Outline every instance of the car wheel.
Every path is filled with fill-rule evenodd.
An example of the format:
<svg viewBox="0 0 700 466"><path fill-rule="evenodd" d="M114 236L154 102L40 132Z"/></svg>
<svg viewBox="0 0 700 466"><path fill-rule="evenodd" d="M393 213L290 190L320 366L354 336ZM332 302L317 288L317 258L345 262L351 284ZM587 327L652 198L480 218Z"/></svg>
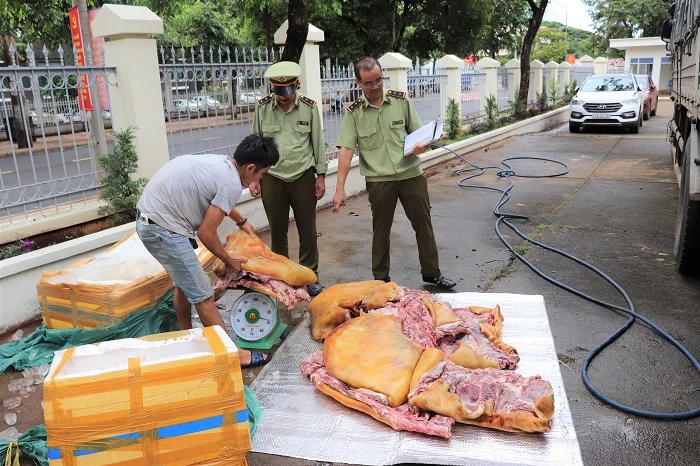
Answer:
<svg viewBox="0 0 700 466"><path fill-rule="evenodd" d="M677 269L684 274L697 275L700 271L700 201L690 201L688 184L690 180L690 165L697 156L698 133L696 129L691 129L691 135L685 146L681 170L681 178L674 247L674 252Z"/></svg>
<svg viewBox="0 0 700 466"><path fill-rule="evenodd" d="M635 125L630 127L630 134L638 134L642 125L642 119L641 115L640 115Z"/></svg>
<svg viewBox="0 0 700 466"><path fill-rule="evenodd" d="M650 116L656 116L657 109L658 105L658 99L657 99L653 108L650 112Z"/></svg>
<svg viewBox="0 0 700 466"><path fill-rule="evenodd" d="M581 125L580 123L569 122L569 129L570 133L578 133L580 129Z"/></svg>
<svg viewBox="0 0 700 466"><path fill-rule="evenodd" d="M643 113L643 120L649 120L650 116L650 110L647 110L647 111ZM651 107L651 103L650 101L649 107Z"/></svg>

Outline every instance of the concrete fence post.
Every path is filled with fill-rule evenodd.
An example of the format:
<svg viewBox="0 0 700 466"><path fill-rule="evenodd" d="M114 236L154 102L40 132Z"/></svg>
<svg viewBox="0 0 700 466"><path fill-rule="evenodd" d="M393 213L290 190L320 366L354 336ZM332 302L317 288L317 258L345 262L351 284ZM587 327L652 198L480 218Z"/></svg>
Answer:
<svg viewBox="0 0 700 466"><path fill-rule="evenodd" d="M138 156L138 167L135 177L152 177L159 168L169 161L156 42L150 36L163 33L163 21L147 7L110 4L105 4L92 23L93 32L96 37L105 37L104 47L106 67L116 67L118 84L108 86L111 106L112 122L114 130L125 130L131 126L135 126L135 143Z"/></svg>
<svg viewBox="0 0 700 466"><path fill-rule="evenodd" d="M509 74L508 97L509 102L515 102L517 95L516 90L519 88L521 76L520 67L520 60L516 59L511 59L504 65L507 70Z"/></svg>
<svg viewBox="0 0 700 466"><path fill-rule="evenodd" d="M322 102L322 94L320 70L321 66L318 42L324 41L324 31L309 23L307 38L300 58L299 65L301 69L300 84L300 92L318 103L319 107ZM274 40L276 44L283 44L286 42L288 26L288 21L285 21L274 34Z"/></svg>
<svg viewBox="0 0 700 466"><path fill-rule="evenodd" d="M378 59L379 63L385 71L385 75L389 78L389 87L392 89L408 92L408 71L412 66L412 61L400 53L388 52Z"/></svg>
<svg viewBox="0 0 700 466"><path fill-rule="evenodd" d="M556 89L559 90L558 77L559 66L555 61L550 61L545 64L545 68L548 72L549 78L543 84L547 91L548 95L550 91L550 83L552 79L557 83ZM550 100L551 98L554 96L550 96Z"/></svg>
<svg viewBox="0 0 700 466"><path fill-rule="evenodd" d="M597 57L597 58L593 60L594 74L604 74L607 72L608 60L607 58L603 57Z"/></svg>
<svg viewBox="0 0 700 466"><path fill-rule="evenodd" d="M485 57L478 61L475 65L476 68L481 69L485 73L484 86L483 90L484 94L484 98L481 101L485 108L486 99L492 96L497 99L498 88L497 75L497 71L500 65L498 61L489 57ZM484 108L480 109L484 111Z"/></svg>
<svg viewBox="0 0 700 466"><path fill-rule="evenodd" d="M581 77L582 71L580 70L584 67L579 63L575 63L571 65L570 74L570 83L574 83L575 81L576 86L580 86L583 80Z"/></svg>
<svg viewBox="0 0 700 466"><path fill-rule="evenodd" d="M583 67L588 68L592 68L593 66L593 58L587 55L583 55L579 60L580 65Z"/></svg>
<svg viewBox="0 0 700 466"><path fill-rule="evenodd" d="M448 54L436 61L436 68L444 70L444 71L447 76L446 88L444 90L445 99L443 108L441 110L441 118L444 120L447 114L447 106L450 99L454 99L459 109L459 113L461 114L461 68L464 64L463 60L454 55Z"/></svg>
<svg viewBox="0 0 700 466"><path fill-rule="evenodd" d="M560 93L563 95L565 88L571 84L571 69L572 65L565 61L559 64L559 68L562 72L561 77L559 84Z"/></svg>
<svg viewBox="0 0 700 466"><path fill-rule="evenodd" d="M538 60L533 60L530 64L531 71L532 75L530 81L530 88L528 91L528 102L534 101L537 97L537 94L542 92L543 84L543 77L544 63Z"/></svg>

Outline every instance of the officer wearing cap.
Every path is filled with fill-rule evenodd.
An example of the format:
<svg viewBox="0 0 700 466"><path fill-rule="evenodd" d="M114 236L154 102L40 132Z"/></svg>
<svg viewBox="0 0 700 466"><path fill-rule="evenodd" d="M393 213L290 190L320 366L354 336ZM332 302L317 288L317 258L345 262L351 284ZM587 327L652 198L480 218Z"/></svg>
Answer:
<svg viewBox="0 0 700 466"><path fill-rule="evenodd" d="M273 92L258 101L253 122L253 132L268 137L273 137L279 147L280 161L259 181L249 185L251 196L261 197L271 230L271 247L274 252L288 257L289 208L293 211L299 237L299 263L317 273L319 258L316 222L316 203L325 194L325 175L327 168L321 116L316 102L297 92L301 70L297 63L286 61L272 64L265 73ZM315 296L324 289L318 280L307 287L310 296Z"/></svg>

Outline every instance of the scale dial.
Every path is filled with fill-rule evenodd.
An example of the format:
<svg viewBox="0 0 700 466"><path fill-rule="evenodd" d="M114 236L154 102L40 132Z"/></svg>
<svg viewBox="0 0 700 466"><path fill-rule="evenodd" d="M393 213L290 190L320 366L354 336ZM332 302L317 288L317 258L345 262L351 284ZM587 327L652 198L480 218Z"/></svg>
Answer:
<svg viewBox="0 0 700 466"><path fill-rule="evenodd" d="M278 319L277 307L275 301L266 295L256 292L246 292L237 299L233 304L231 310L231 322L232 328L236 335L242 339L249 341L257 341L263 339L275 329Z"/></svg>

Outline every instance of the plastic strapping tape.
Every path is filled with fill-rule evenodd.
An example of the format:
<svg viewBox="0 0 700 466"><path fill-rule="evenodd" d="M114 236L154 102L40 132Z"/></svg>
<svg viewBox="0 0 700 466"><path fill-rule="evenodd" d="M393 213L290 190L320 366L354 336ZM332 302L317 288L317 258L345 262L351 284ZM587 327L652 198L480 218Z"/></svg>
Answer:
<svg viewBox="0 0 700 466"><path fill-rule="evenodd" d="M214 364L218 374L214 377L217 382L217 390L220 395L225 398L230 398L234 396L235 387L231 379L231 369L228 356L228 351L219 334L214 327L203 327L203 333L214 355ZM235 443L236 436L233 435L237 427L236 408L230 405L223 412L223 421L221 427L223 438L231 439L227 443ZM222 448L231 447L235 448L235 444L229 445L222 445ZM240 361L236 370L240 371Z"/></svg>
<svg viewBox="0 0 700 466"><path fill-rule="evenodd" d="M45 388L45 396L50 395L53 410L55 423L60 426L68 426L72 424L71 417L71 413L65 412L62 407L57 396L56 381L55 379L71 358L75 351L75 347L69 347L64 353L56 368L49 382ZM62 463L66 466L75 466L76 462L75 451L71 449L60 448Z"/></svg>
<svg viewBox="0 0 700 466"><path fill-rule="evenodd" d="M143 412L143 380L141 374L140 358L128 358L129 378L129 392L131 413L135 418ZM141 440L140 443L145 464L158 464L157 458L159 452L157 442L156 434L152 428L139 432Z"/></svg>

